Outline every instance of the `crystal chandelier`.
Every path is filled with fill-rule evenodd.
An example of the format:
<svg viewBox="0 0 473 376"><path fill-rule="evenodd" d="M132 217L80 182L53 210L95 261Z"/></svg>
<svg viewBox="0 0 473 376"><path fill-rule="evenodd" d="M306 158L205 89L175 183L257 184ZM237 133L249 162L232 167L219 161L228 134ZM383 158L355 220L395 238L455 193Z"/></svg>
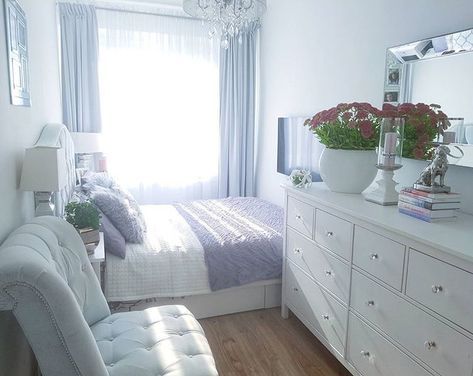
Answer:
<svg viewBox="0 0 473 376"><path fill-rule="evenodd" d="M229 38L239 34L240 30L247 26L253 21L258 21L266 9L266 0L183 0L183 8L186 13L194 17L202 19L208 23L209 29L209 38L219 34L221 40L222 48L228 48L229 44Z"/></svg>

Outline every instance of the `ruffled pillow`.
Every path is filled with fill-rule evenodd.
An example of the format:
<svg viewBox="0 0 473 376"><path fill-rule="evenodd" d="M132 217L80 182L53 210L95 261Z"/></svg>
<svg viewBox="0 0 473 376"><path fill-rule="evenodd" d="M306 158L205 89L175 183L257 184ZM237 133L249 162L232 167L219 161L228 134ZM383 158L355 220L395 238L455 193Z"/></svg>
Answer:
<svg viewBox="0 0 473 376"><path fill-rule="evenodd" d="M105 172L94 172L88 171L82 178L82 190L88 194L91 195L94 190L97 190L97 187L102 188L109 189L122 197L129 202L129 204L138 215L143 229L146 233L146 222L144 216L138 203L134 198L128 191L118 184L116 180L111 177Z"/></svg>
<svg viewBox="0 0 473 376"><path fill-rule="evenodd" d="M124 237L127 242L136 243L142 243L144 239L144 229L142 220L139 213L131 206L129 201L117 192L111 189L107 189L102 187L96 186L90 193L91 197L97 206L108 218Z"/></svg>
<svg viewBox="0 0 473 376"><path fill-rule="evenodd" d="M105 172L97 172L87 171L85 175L81 179L82 188L86 191L90 191L96 186L113 189L118 185L114 179Z"/></svg>

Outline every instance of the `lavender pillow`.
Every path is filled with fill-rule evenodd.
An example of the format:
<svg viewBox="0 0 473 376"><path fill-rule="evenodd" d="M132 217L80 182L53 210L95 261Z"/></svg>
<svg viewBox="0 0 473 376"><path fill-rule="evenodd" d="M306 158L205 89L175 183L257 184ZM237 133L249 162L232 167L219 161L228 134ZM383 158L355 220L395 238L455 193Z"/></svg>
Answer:
<svg viewBox="0 0 473 376"><path fill-rule="evenodd" d="M91 197L97 206L110 220L123 236L127 242L136 243L142 243L144 239L144 231L141 220L137 212L132 208L127 200L112 190L96 187L91 193Z"/></svg>
<svg viewBox="0 0 473 376"><path fill-rule="evenodd" d="M141 223L142 228L146 233L147 229L146 222L144 216L138 203L132 195L128 191L117 185L114 191L124 198L129 202L131 208L136 212Z"/></svg>
<svg viewBox="0 0 473 376"><path fill-rule="evenodd" d="M102 213L101 218L101 230L104 235L104 241L105 251L109 253L113 254L125 260L126 254L126 244L125 239L119 231L113 224L106 215Z"/></svg>
<svg viewBox="0 0 473 376"><path fill-rule="evenodd" d="M82 178L82 190L90 194L95 190L103 188L109 189L122 197L128 201L131 207L138 215L143 231L146 231L146 223L143 214L139 205L132 195L125 189L116 182L116 180L111 177L105 172L94 172L88 171Z"/></svg>

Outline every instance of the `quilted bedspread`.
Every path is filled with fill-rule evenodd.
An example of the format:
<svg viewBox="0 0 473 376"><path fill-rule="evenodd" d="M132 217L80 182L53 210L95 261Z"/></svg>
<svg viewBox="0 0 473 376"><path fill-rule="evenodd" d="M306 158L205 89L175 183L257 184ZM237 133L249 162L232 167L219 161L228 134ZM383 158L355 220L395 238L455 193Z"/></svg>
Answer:
<svg viewBox="0 0 473 376"><path fill-rule="evenodd" d="M238 286L261 280L280 278L282 273L282 253L283 243L281 234L283 226L283 213L281 208L263 200L255 198L230 198L217 200L206 200L175 204L176 208L193 230L203 247L206 265L208 269L209 284L212 291Z"/></svg>
<svg viewBox="0 0 473 376"><path fill-rule="evenodd" d="M283 209L257 198L231 198L218 200L206 200L170 205L145 205L141 207L146 221L148 230L143 244L127 244L126 260L107 253L105 276L105 294L108 301L130 301L150 298L187 296L205 294L229 287L235 287L252 282L280 278L282 267L282 245Z"/></svg>

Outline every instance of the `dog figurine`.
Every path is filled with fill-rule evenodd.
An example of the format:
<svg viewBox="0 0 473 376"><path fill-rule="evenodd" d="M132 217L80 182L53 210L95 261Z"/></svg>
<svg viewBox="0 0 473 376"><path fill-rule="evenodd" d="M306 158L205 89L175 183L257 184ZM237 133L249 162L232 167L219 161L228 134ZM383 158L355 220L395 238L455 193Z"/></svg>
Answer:
<svg viewBox="0 0 473 376"><path fill-rule="evenodd" d="M450 150L446 145L441 145L436 148L434 153L434 157L430 164L423 170L419 178L414 184L425 187L436 188L446 188L442 191L449 191L449 187L446 187L444 183L445 177L448 167L448 155L450 154ZM436 178L439 177L439 181L437 184Z"/></svg>

